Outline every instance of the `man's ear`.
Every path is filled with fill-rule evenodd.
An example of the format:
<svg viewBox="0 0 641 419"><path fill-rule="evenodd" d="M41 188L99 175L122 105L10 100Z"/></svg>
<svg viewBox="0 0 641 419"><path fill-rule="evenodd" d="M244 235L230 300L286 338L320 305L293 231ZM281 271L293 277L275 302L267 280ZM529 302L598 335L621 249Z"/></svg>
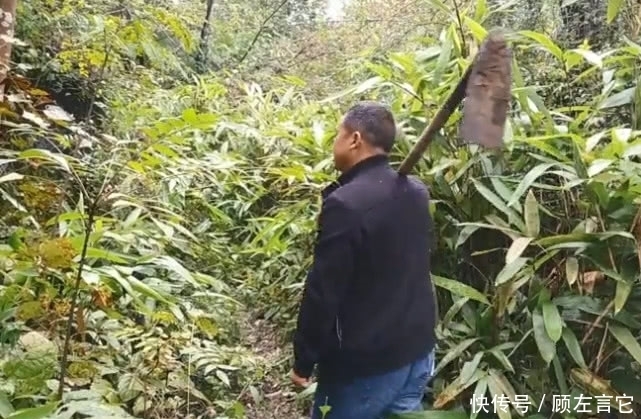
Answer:
<svg viewBox="0 0 641 419"><path fill-rule="evenodd" d="M359 147L362 140L362 137L360 132L358 131L354 131L350 137L350 142L349 149L354 149Z"/></svg>

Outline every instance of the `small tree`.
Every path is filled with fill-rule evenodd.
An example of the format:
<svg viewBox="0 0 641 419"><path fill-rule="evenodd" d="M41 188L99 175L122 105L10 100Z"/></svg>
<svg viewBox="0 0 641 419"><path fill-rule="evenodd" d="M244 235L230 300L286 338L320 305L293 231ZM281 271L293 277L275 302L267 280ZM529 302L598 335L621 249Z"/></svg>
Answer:
<svg viewBox="0 0 641 419"><path fill-rule="evenodd" d="M14 32L15 24L15 15L17 3L17 0L0 0L0 100L4 99L4 84L7 74L10 69L11 55Z"/></svg>

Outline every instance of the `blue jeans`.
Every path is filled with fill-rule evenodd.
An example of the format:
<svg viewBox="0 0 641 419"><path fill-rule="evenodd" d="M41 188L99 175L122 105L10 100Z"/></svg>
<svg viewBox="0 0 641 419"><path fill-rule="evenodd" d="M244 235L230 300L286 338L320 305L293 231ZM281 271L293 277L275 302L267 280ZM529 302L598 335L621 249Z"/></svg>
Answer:
<svg viewBox="0 0 641 419"><path fill-rule="evenodd" d="M312 419L380 419L388 415L422 410L422 400L426 387L433 375L435 359L434 350L426 356L397 370L379 375L355 379L347 383L326 383L319 379L315 395ZM321 409L330 411L324 416Z"/></svg>

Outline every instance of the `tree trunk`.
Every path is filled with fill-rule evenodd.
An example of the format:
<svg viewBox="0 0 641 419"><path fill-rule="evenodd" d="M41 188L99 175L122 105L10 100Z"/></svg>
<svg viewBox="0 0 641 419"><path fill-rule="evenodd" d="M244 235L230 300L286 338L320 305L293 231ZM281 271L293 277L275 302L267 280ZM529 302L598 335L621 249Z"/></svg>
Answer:
<svg viewBox="0 0 641 419"><path fill-rule="evenodd" d="M0 101L4 101L4 87L7 74L10 69L12 45L13 41L15 24L15 15L17 3L17 0L0 0Z"/></svg>
<svg viewBox="0 0 641 419"><path fill-rule="evenodd" d="M203 68L207 67L209 47L209 42L211 34L211 21L213 16L213 12L214 0L207 0L207 6L205 18L201 31L200 39L199 48L197 59L198 64Z"/></svg>

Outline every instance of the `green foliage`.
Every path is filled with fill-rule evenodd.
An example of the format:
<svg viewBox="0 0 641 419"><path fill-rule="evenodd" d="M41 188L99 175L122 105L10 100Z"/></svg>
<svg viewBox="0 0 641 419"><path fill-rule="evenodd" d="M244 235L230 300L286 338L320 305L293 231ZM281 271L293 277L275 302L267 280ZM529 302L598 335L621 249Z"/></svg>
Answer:
<svg viewBox="0 0 641 419"><path fill-rule="evenodd" d="M286 371L289 352L278 349L294 326L298 298L310 261L321 187L332 178L331 142L344 105L364 97L387 102L397 117L400 138L391 160L398 165L471 61L491 22L503 19L509 7L480 0L457 5L431 0L429 12L436 18L427 37L414 32L406 44L391 36L393 6L347 10L360 23L377 16L390 20L350 38L351 25L334 27L313 17L315 2L293 6L263 24L278 2L267 2L260 8L243 3L225 4L214 26L214 63L226 69L195 77L192 66L201 20L199 9L162 1L136 1L118 9L111 1L40 1L20 3L16 63L7 84L8 94L0 107L0 133L5 139L0 156L0 418L145 417L265 417L274 394L287 393L275 387ZM641 52L639 39L622 37L620 43L595 50L589 42L568 46L547 33L516 29L509 33L515 53L512 111L506 126L505 149L499 154L456 144L459 113L454 115L417 168L417 175L430 186L438 234L432 276L438 289L440 312L437 376L433 383L434 409L407 417L442 418L468 417L471 397L529 396L547 418L553 407L549 394L633 396L638 410L641 382L639 243L641 239L641 92L637 70ZM396 49L388 53L386 42L350 60L323 47L320 59L306 55L279 77L268 62L254 78L228 65L246 51L260 25L268 26L245 64L250 67L278 48L311 33L317 40L332 35L344 46L362 46L376 33ZM104 108L100 129L47 92L72 84L87 113ZM69 319L71 323L62 401L56 398ZM258 317L283 331L276 337L249 326ZM612 20L623 7L612 0L603 21ZM327 84L322 73L341 75L338 84ZM515 408L499 414L500 419L518 416ZM309 93L333 91L331 98ZM297 56L284 49L279 57Z"/></svg>

